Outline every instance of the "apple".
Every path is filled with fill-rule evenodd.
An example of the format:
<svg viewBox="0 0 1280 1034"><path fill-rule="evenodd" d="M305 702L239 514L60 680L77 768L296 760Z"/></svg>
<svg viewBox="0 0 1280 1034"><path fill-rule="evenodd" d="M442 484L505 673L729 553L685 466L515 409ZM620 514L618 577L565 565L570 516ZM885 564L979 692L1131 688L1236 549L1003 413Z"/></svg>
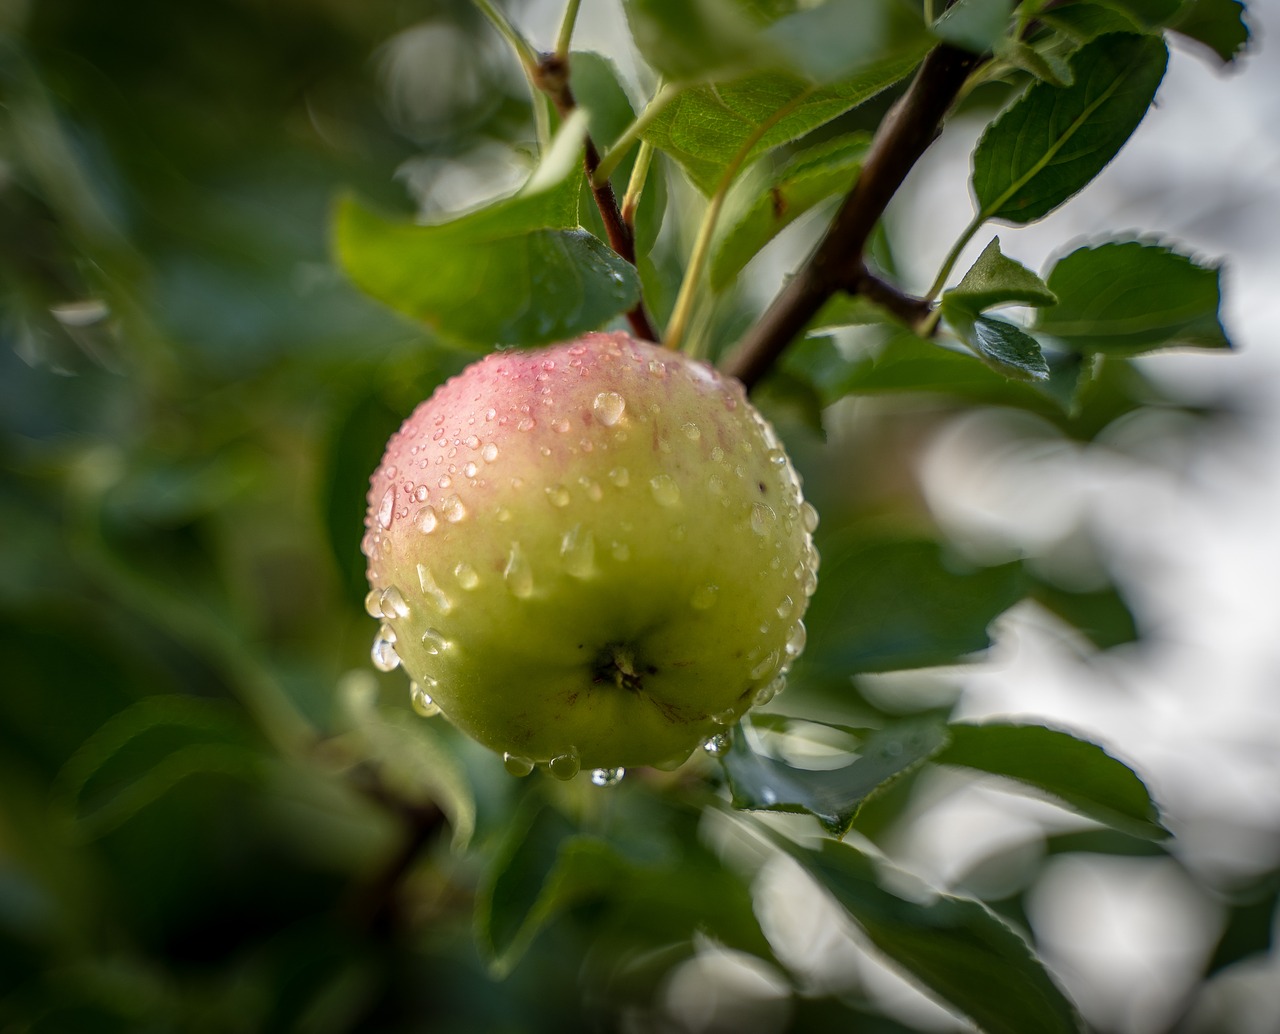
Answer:
<svg viewBox="0 0 1280 1034"><path fill-rule="evenodd" d="M375 664L387 671L401 663L411 678L414 705L421 714L439 710L457 727L506 758L508 769L522 775L540 763L565 779L589 767L598 783L612 782L629 766L674 766L734 722L752 705L774 693L806 640L802 617L816 582L817 556L810 536L818 519L775 432L747 399L741 385L703 362L618 333L591 333L574 341L536 350L493 352L438 388L393 435L371 481L363 549L368 559L368 611L382 622L373 650Z"/></svg>

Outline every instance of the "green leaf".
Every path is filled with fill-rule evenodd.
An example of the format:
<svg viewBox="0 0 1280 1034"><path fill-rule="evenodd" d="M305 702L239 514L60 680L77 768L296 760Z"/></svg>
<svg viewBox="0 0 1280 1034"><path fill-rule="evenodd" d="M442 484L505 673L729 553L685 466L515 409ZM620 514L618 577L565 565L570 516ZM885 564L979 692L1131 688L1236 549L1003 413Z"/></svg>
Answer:
<svg viewBox="0 0 1280 1034"><path fill-rule="evenodd" d="M1141 26L1154 29L1164 26L1175 20L1185 0L1101 0L1103 5L1126 14Z"/></svg>
<svg viewBox="0 0 1280 1034"><path fill-rule="evenodd" d="M721 220L711 262L710 279L714 289L721 289L775 236L803 214L833 195L847 193L858 176L869 140L868 134L857 133L827 141L794 155L745 205L739 205L732 216Z"/></svg>
<svg viewBox="0 0 1280 1034"><path fill-rule="evenodd" d="M119 827L189 778L210 775L256 780L262 773L265 758L231 710L206 700L167 695L146 697L111 718L95 732L66 763L56 779L54 797L66 810L78 835L93 839Z"/></svg>
<svg viewBox="0 0 1280 1034"><path fill-rule="evenodd" d="M747 161L809 133L894 84L911 71L925 52L924 46L907 54L876 61L854 75L830 86L818 87L799 75L783 72L756 73L714 86L699 86L682 91L655 118L643 134L646 140L678 162L701 192L712 195L728 164L747 144L766 120L777 119L747 151Z"/></svg>
<svg viewBox="0 0 1280 1034"><path fill-rule="evenodd" d="M1130 356L1163 348L1181 346L1215 349L1232 347L1219 319L1220 293L1220 268L1200 265L1189 257L1162 246L1132 241L1081 247L1058 261L1048 276L1048 285L1058 297L1058 304L1039 313L1034 329L1057 339L1078 352Z"/></svg>
<svg viewBox="0 0 1280 1034"><path fill-rule="evenodd" d="M843 768L814 770L800 768L753 751L744 728L738 728L722 761L732 794L732 805L738 809L812 813L831 836L846 836L863 801L885 784L921 764L945 745L945 725L935 721L910 721L865 734L852 753L854 760Z"/></svg>
<svg viewBox="0 0 1280 1034"><path fill-rule="evenodd" d="M957 724L950 726L951 740L934 758L937 763L966 767L1007 778L1043 792L1081 814L1133 836L1157 840L1169 835L1144 784L1130 768L1110 755L1099 746L1064 732L1035 725L991 723L979 725Z"/></svg>
<svg viewBox="0 0 1280 1034"><path fill-rule="evenodd" d="M938 37L954 46L980 54L988 53L1004 38L1009 29L1013 8L1013 0L959 0L946 10L934 25L934 31Z"/></svg>
<svg viewBox="0 0 1280 1034"><path fill-rule="evenodd" d="M1111 161L1141 121L1164 74L1168 51L1158 37L1119 34L1100 37L1071 56L1072 84L1063 88L1037 81L987 128L974 152L972 182L981 220L997 218L1021 225L1039 219L1081 190Z"/></svg>
<svg viewBox="0 0 1280 1034"><path fill-rule="evenodd" d="M986 629L994 619L1023 597L1023 583L1018 563L979 568L948 556L937 543L928 540L855 538L825 544L822 575L806 618L810 638L803 663L839 675L918 668L955 662L992 644Z"/></svg>
<svg viewBox="0 0 1280 1034"><path fill-rule="evenodd" d="M827 840L814 850L786 842L784 849L826 890L875 945L913 981L970 1018L986 1034L1077 1034L1084 1029L1073 1007L1020 936L979 901L941 894L905 896L899 889L902 880L889 878L869 856L848 844Z"/></svg>
<svg viewBox="0 0 1280 1034"><path fill-rule="evenodd" d="M763 36L782 57L789 70L819 84L835 83L891 61L904 59L919 60L932 44L919 13L903 0L827 0L822 4L810 6L778 21L764 31ZM979 3L1007 3L1007 0L978 0Z"/></svg>
<svg viewBox="0 0 1280 1034"><path fill-rule="evenodd" d="M1050 369L1037 341L1015 325L998 319L981 316L975 318L960 310L951 317L951 325L977 354L996 371L1007 377L1024 380L1048 380Z"/></svg>
<svg viewBox="0 0 1280 1034"><path fill-rule="evenodd" d="M1056 51L1053 46L1034 46L1015 39L1004 37L995 44L995 55L1006 63L1054 86L1067 86L1073 81L1070 65Z"/></svg>
<svg viewBox="0 0 1280 1034"><path fill-rule="evenodd" d="M1047 10L1040 16L1040 20L1077 44L1085 43L1110 33L1134 33L1143 30L1143 24L1130 15L1100 2L1077 2Z"/></svg>
<svg viewBox="0 0 1280 1034"><path fill-rule="evenodd" d="M1173 30L1206 46L1226 64L1232 63L1246 48L1250 39L1250 31L1244 20L1245 6L1241 0L1191 0L1184 9L1184 13L1172 23Z"/></svg>
<svg viewBox="0 0 1280 1034"><path fill-rule="evenodd" d="M528 950L538 933L556 916L574 904L603 894L626 866L607 842L582 834L554 808L538 804L517 815L477 893L475 923L478 944L492 975L499 978L508 975Z"/></svg>
<svg viewBox="0 0 1280 1034"><path fill-rule="evenodd" d="M1018 262L1001 254L999 237L994 237L974 264L955 287L943 293L942 302L944 314L963 311L975 315L989 309L1005 305L1047 306L1055 304L1058 298L1037 275Z"/></svg>
<svg viewBox="0 0 1280 1034"><path fill-rule="evenodd" d="M377 765L382 783L400 799L417 804L430 802L439 806L450 821L455 851L467 847L475 828L476 806L471 787L461 766L440 735L428 722L408 710L381 710L376 705L377 685L371 674L361 673L348 678L342 692L342 703L346 721L362 746L366 757Z"/></svg>

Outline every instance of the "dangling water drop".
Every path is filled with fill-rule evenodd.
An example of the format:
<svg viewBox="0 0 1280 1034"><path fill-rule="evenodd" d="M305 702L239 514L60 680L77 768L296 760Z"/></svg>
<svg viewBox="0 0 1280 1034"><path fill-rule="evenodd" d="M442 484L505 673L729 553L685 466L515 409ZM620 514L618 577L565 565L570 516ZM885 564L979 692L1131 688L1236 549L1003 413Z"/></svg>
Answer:
<svg viewBox="0 0 1280 1034"><path fill-rule="evenodd" d="M797 621L790 628L785 648L787 655L793 658L798 656L803 650L807 640L807 635L805 627L802 621Z"/></svg>
<svg viewBox="0 0 1280 1034"><path fill-rule="evenodd" d="M728 751L731 744L731 740L730 735L726 732L722 732L714 735L707 739L703 744L703 750L709 755L713 757L721 757Z"/></svg>
<svg viewBox="0 0 1280 1034"><path fill-rule="evenodd" d="M407 618L411 612L403 595L397 587L391 586L383 590L381 597L381 611L383 616L389 618Z"/></svg>
<svg viewBox="0 0 1280 1034"><path fill-rule="evenodd" d="M576 752L571 752L554 757L548 763L548 769L551 775L559 780L566 781L575 777L580 769L580 761Z"/></svg>
<svg viewBox="0 0 1280 1034"><path fill-rule="evenodd" d="M751 670L750 674L750 678L754 680L761 679L769 675L776 669L779 660L778 651L772 651Z"/></svg>
<svg viewBox="0 0 1280 1034"><path fill-rule="evenodd" d="M624 768L598 768L593 770L590 777L592 784L598 787L611 787L620 783L626 773Z"/></svg>
<svg viewBox="0 0 1280 1034"><path fill-rule="evenodd" d="M422 508L415 514L414 523L418 530L424 534L428 534L434 531L438 524L438 517L433 507L429 505Z"/></svg>
<svg viewBox="0 0 1280 1034"><path fill-rule="evenodd" d="M410 700L412 709L420 716L426 718L434 717L442 712L440 708L427 693L423 687L416 682L410 682Z"/></svg>
<svg viewBox="0 0 1280 1034"><path fill-rule="evenodd" d="M819 522L819 516L815 507L810 503L806 501L800 506L800 513L803 525L806 531L810 533L814 532L818 526Z"/></svg>
<svg viewBox="0 0 1280 1034"><path fill-rule="evenodd" d="M727 709L710 715L711 721L715 724L725 726L734 722L736 716L734 708Z"/></svg>
<svg viewBox="0 0 1280 1034"><path fill-rule="evenodd" d="M379 618L384 617L381 607L381 600L382 596L381 591L375 588L370 590L366 595L364 601L364 605L366 612L370 617Z"/></svg>
<svg viewBox="0 0 1280 1034"><path fill-rule="evenodd" d="M786 595L778 605L776 611L778 617L784 619L790 616L794 609L794 601L790 595Z"/></svg>
<svg viewBox="0 0 1280 1034"><path fill-rule="evenodd" d="M435 581L429 569L424 563L418 563L417 568L421 591L441 614L448 614L452 609L452 600L439 586Z"/></svg>
<svg viewBox="0 0 1280 1034"><path fill-rule="evenodd" d="M762 706L768 703L772 700L785 688L786 682L785 677L781 675L771 681L759 690L756 695L753 702L753 706Z"/></svg>
<svg viewBox="0 0 1280 1034"><path fill-rule="evenodd" d="M535 764L533 760L527 757L507 752L503 754L504 767L509 774L521 778L527 776L533 771Z"/></svg>
<svg viewBox="0 0 1280 1034"><path fill-rule="evenodd" d="M400 659L394 647L396 639L394 630L388 625L383 624L374 639L371 650L371 658L375 667L384 672L391 672L400 665Z"/></svg>
<svg viewBox="0 0 1280 1034"><path fill-rule="evenodd" d="M423 633L421 638L425 651L434 657L450 647L450 642L437 628L429 627Z"/></svg>

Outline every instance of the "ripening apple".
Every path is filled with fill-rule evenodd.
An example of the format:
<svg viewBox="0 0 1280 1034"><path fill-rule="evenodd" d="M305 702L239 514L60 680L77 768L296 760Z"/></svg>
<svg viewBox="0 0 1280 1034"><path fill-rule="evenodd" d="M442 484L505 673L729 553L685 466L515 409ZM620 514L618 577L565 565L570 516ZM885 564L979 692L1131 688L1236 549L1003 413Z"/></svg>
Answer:
<svg viewBox="0 0 1280 1034"><path fill-rule="evenodd" d="M493 352L444 384L393 435L371 481L363 549L368 558L369 612L384 621L374 645L374 663L387 670L401 663L413 681L414 705L422 714L439 710L457 727L506 758L508 769L521 775L541 763L563 778L590 767L601 782L626 766L673 766L778 688L790 662L805 645L802 617L816 582L817 556L810 537L817 518L775 433L746 398L741 386L707 364L618 333L597 333L537 351Z"/></svg>

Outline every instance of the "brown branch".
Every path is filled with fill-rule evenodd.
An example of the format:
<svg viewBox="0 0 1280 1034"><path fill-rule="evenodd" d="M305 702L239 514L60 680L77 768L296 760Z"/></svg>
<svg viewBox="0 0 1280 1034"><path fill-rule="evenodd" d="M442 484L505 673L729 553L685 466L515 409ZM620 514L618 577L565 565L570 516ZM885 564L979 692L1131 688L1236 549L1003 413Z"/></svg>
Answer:
<svg viewBox="0 0 1280 1034"><path fill-rule="evenodd" d="M600 155L589 134L585 140L584 169L611 246L618 255L632 266L637 265L633 229L622 216L612 185L607 181L598 185L593 180L600 163ZM566 120L577 106L569 84L568 61L554 54L544 54L535 71L535 81L552 102L561 118ZM641 300L626 315L637 337L658 343L660 338Z"/></svg>
<svg viewBox="0 0 1280 1034"><path fill-rule="evenodd" d="M830 297L839 291L862 293L915 323L928 313L928 304L908 296L868 273L862 259L870 234L907 175L938 134L942 122L968 76L983 58L945 44L935 47L924 60L905 94L894 104L876 132L861 173L821 242L760 318L721 363L723 370L752 388Z"/></svg>

